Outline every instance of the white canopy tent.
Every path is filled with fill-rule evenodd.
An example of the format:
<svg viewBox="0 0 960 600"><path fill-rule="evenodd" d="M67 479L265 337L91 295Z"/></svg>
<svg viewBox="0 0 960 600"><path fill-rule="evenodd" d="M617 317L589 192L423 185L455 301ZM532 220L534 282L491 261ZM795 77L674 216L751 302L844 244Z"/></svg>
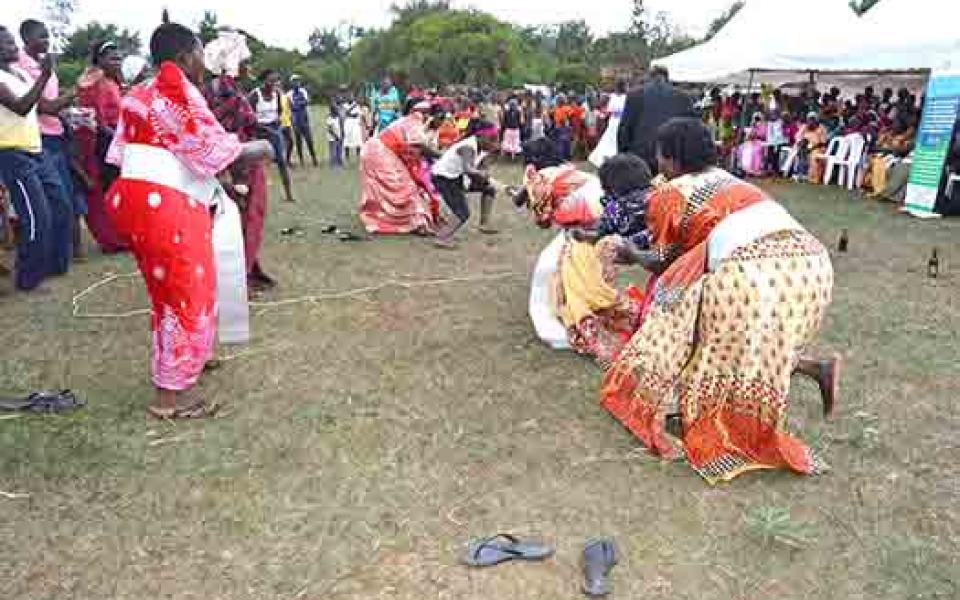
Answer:
<svg viewBox="0 0 960 600"><path fill-rule="evenodd" d="M831 53L811 58L811 68L818 70L876 70L901 71L939 68L952 57L960 57L960 37L956 24L960 21L960 2L937 0L881 0L876 6L865 14L859 30Z"/></svg>
<svg viewBox="0 0 960 600"><path fill-rule="evenodd" d="M851 36L858 36L862 25L846 0L806 0L800 19L811 18L809 26L793 21L785 21L784 4L778 0L749 0L746 4L715 37L701 45L656 61L654 65L667 67L673 80L691 82L742 82L752 71L768 71L791 72L816 70L811 61L822 62L830 56L820 56L822 49L850 47Z"/></svg>

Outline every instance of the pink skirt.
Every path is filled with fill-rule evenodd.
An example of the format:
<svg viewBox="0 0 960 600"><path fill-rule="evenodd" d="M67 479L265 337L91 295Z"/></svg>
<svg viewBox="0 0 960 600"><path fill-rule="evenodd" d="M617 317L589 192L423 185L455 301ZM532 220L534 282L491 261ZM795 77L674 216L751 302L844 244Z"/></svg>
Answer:
<svg viewBox="0 0 960 600"><path fill-rule="evenodd" d="M521 133L519 129L506 129L504 132L502 144L502 153L516 155L522 153L521 137Z"/></svg>

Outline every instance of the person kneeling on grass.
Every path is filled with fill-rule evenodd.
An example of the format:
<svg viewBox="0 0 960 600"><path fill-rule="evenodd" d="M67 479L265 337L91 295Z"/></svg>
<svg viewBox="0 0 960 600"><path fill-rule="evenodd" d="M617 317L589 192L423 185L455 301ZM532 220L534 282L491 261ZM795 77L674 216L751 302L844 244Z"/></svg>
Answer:
<svg viewBox="0 0 960 600"><path fill-rule="evenodd" d="M492 185L488 173L483 170L483 155L496 151L498 143L498 130L492 123L480 120L471 122L463 139L446 150L432 167L432 179L436 188L446 204L454 214L454 220L437 235L436 246L449 248L454 246L453 236L469 220L470 214L466 193L471 192L480 192L480 231L489 235L498 232L490 226L490 220L496 195L496 188ZM465 176L470 182L465 186Z"/></svg>

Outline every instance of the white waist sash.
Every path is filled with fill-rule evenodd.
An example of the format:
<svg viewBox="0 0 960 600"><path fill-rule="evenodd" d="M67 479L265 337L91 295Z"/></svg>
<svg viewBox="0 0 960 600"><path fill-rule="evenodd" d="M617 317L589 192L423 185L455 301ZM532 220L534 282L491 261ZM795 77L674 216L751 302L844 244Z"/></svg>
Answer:
<svg viewBox="0 0 960 600"><path fill-rule="evenodd" d="M192 172L171 152L162 148L139 144L129 144L124 147L121 165L121 176L126 179L145 181L173 188L209 206L216 204L218 194L222 189L215 177L198 175Z"/></svg>
<svg viewBox="0 0 960 600"><path fill-rule="evenodd" d="M177 190L207 206L216 207L213 224L212 240L217 276L218 335L221 344L246 343L250 338L249 309L243 234L238 207L224 191L215 177L203 177L192 172L174 155L165 149L138 144L129 144L124 149L120 176L125 179L138 180L166 186Z"/></svg>
<svg viewBox="0 0 960 600"><path fill-rule="evenodd" d="M789 230L805 231L803 227L779 204L770 200L765 200L731 214L720 221L708 238L708 268L711 272L715 271L720 262L732 255L734 251L772 233Z"/></svg>

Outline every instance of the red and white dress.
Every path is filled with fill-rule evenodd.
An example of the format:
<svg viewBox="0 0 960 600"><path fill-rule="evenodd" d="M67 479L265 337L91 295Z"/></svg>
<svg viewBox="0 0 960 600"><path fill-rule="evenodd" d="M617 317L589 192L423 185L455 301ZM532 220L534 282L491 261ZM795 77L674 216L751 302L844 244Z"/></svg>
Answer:
<svg viewBox="0 0 960 600"><path fill-rule="evenodd" d="M211 206L220 189L215 177L240 155L241 144L236 136L225 131L210 110L202 94L173 62L162 63L155 79L133 89L122 101L120 119L107 160L121 167L121 176L107 194L106 208L116 228L134 254L152 302L153 357L152 362L153 383L160 389L183 390L193 386L213 353L217 319L217 278L214 251Z"/></svg>

